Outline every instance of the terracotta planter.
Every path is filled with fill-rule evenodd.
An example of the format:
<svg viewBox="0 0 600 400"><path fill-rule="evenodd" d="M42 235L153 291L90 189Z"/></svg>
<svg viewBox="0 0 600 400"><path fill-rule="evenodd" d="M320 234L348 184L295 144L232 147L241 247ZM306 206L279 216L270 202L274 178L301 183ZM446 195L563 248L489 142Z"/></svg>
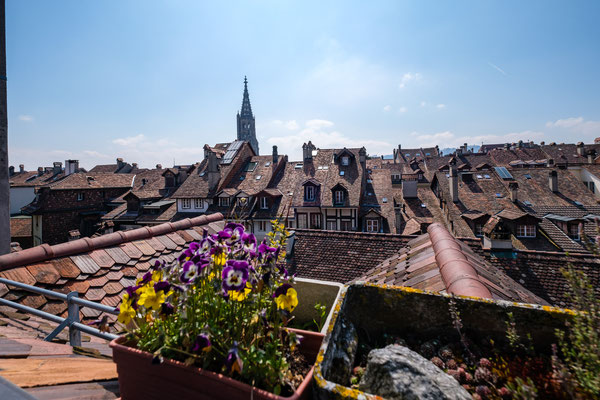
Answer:
<svg viewBox="0 0 600 400"><path fill-rule="evenodd" d="M117 366L120 393L123 400L148 399L176 399L180 400L192 399L307 399L311 397L313 366L293 396L288 397L277 396L264 390L256 388L223 375L195 367L187 367L182 362L171 360L166 360L161 364L151 364L152 354L122 345L126 338L121 337L111 341L110 346L113 350L113 359ZM305 337L299 349L307 358L310 363L314 363L324 335L320 333L300 330L290 329Z"/></svg>

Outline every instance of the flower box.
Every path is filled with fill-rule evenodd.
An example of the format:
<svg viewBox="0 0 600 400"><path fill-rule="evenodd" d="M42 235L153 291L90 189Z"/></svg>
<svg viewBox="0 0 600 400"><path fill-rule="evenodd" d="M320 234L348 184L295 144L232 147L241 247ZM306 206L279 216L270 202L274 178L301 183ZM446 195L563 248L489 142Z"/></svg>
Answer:
<svg viewBox="0 0 600 400"><path fill-rule="evenodd" d="M124 345L125 337L121 337L111 341L110 346L113 350L113 359L117 366L118 377L121 396L126 400L145 399L176 399L180 400L189 399L266 399L306 399L311 398L313 367L292 396L288 397L277 396L273 394L220 374L194 367L189 367L178 361L166 360L160 364L152 364L152 354ZM314 362L324 336L322 333L290 329L304 337L299 348L300 352L307 358L310 363Z"/></svg>
<svg viewBox="0 0 600 400"><path fill-rule="evenodd" d="M350 380L340 381L340 352L354 351L350 359L359 358L371 349L382 348L382 338L393 337L431 338L441 334L446 335L456 332L449 309L450 298L459 312L463 330L467 337L491 339L497 343L507 340L507 314L512 313L516 326L531 334L531 342L536 349L547 353L552 343L556 343L555 329L564 329L565 323L572 315L571 311L551 307L449 295L423 291L410 288L371 284L359 282L344 288L340 294L314 367L314 399L382 399L377 396L352 387ZM356 343L348 346L348 331L351 324L355 330Z"/></svg>

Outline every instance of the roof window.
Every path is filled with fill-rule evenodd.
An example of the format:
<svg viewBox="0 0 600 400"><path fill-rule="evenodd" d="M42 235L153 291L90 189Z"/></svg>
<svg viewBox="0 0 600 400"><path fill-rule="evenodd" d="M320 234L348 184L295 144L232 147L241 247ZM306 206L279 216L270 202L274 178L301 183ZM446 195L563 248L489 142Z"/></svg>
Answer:
<svg viewBox="0 0 600 400"><path fill-rule="evenodd" d="M339 175L342 176L344 176L345 172L343 171L339 171Z"/></svg>
<svg viewBox="0 0 600 400"><path fill-rule="evenodd" d="M484 177L486 179L491 179L491 176L487 174L485 174Z"/></svg>
<svg viewBox="0 0 600 400"><path fill-rule="evenodd" d="M524 201L524 203L523 201L524 205L528 206L532 206L532 203L529 201Z"/></svg>
<svg viewBox="0 0 600 400"><path fill-rule="evenodd" d="M267 167L271 165L271 162L267 162L264 166Z"/></svg>
<svg viewBox="0 0 600 400"><path fill-rule="evenodd" d="M389 200L385 197L383 197L382 200L383 203L387 203L388 201Z"/></svg>
<svg viewBox="0 0 600 400"><path fill-rule="evenodd" d="M295 164L294 168L297 169L298 169L302 168L303 164L302 163L299 163Z"/></svg>
<svg viewBox="0 0 600 400"><path fill-rule="evenodd" d="M504 196L500 193L497 193L494 195L498 198L502 198Z"/></svg>
<svg viewBox="0 0 600 400"><path fill-rule="evenodd" d="M245 179L245 176L242 175L242 177L241 175L239 180L242 181Z"/></svg>
<svg viewBox="0 0 600 400"><path fill-rule="evenodd" d="M532 178L530 174L526 174L523 176L527 179L531 179Z"/></svg>
<svg viewBox="0 0 600 400"><path fill-rule="evenodd" d="M245 165L244 171L251 172L256 168L257 164L257 162L247 162L249 163Z"/></svg>
<svg viewBox="0 0 600 400"><path fill-rule="evenodd" d="M578 206L583 206L583 204L582 203L578 201L574 201L574 204Z"/></svg>
<svg viewBox="0 0 600 400"><path fill-rule="evenodd" d="M475 176L478 177L476 178L480 180L483 179L483 176L479 174Z"/></svg>
<svg viewBox="0 0 600 400"><path fill-rule="evenodd" d="M256 180L259 180L263 177L261 175L257 175L256 178Z"/></svg>

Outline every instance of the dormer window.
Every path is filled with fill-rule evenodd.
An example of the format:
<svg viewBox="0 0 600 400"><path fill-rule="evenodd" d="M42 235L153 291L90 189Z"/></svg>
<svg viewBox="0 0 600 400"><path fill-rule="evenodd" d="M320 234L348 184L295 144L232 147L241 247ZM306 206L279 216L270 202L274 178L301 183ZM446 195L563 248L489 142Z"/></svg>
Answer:
<svg viewBox="0 0 600 400"><path fill-rule="evenodd" d="M522 225L517 225L517 237L531 238L535 238L536 236L536 225L524 224Z"/></svg>
<svg viewBox="0 0 600 400"><path fill-rule="evenodd" d="M345 194L343 190L336 190L334 193L334 200L336 205L343 205L345 201Z"/></svg>
<svg viewBox="0 0 600 400"><path fill-rule="evenodd" d="M268 209L268 198L266 197L261 197L260 200L260 208L263 209Z"/></svg>
<svg viewBox="0 0 600 400"><path fill-rule="evenodd" d="M305 188L304 193L304 197L305 201L314 201L315 199L315 187L311 185L306 185Z"/></svg>
<svg viewBox="0 0 600 400"><path fill-rule="evenodd" d="M182 199L182 208L187 209L191 208L191 199L187 198L183 198L185 199Z"/></svg>
<svg viewBox="0 0 600 400"><path fill-rule="evenodd" d="M169 175L165 175L165 187L167 188L171 188L175 186L175 176L170 174Z"/></svg>
<svg viewBox="0 0 600 400"><path fill-rule="evenodd" d="M347 156L342 156L341 161L341 165L344 166L348 166L349 164L349 157Z"/></svg>
<svg viewBox="0 0 600 400"><path fill-rule="evenodd" d="M220 197L219 200L219 205L223 207L229 206L230 205L230 201L229 197Z"/></svg>

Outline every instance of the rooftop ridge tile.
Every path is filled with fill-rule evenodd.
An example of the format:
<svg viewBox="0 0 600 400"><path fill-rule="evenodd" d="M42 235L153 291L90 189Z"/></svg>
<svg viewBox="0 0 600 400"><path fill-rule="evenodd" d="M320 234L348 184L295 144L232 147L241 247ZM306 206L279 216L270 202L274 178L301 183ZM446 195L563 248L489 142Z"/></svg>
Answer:
<svg viewBox="0 0 600 400"><path fill-rule="evenodd" d="M36 263L55 258L68 256L88 252L93 250L107 247L166 234L196 226L205 225L214 222L221 221L225 217L220 213L215 213L181 220L174 223L169 222L151 227L144 227L128 231L119 231L91 239L86 237L69 242L65 242L52 246L44 244L28 249L0 256L0 271L29 264Z"/></svg>

